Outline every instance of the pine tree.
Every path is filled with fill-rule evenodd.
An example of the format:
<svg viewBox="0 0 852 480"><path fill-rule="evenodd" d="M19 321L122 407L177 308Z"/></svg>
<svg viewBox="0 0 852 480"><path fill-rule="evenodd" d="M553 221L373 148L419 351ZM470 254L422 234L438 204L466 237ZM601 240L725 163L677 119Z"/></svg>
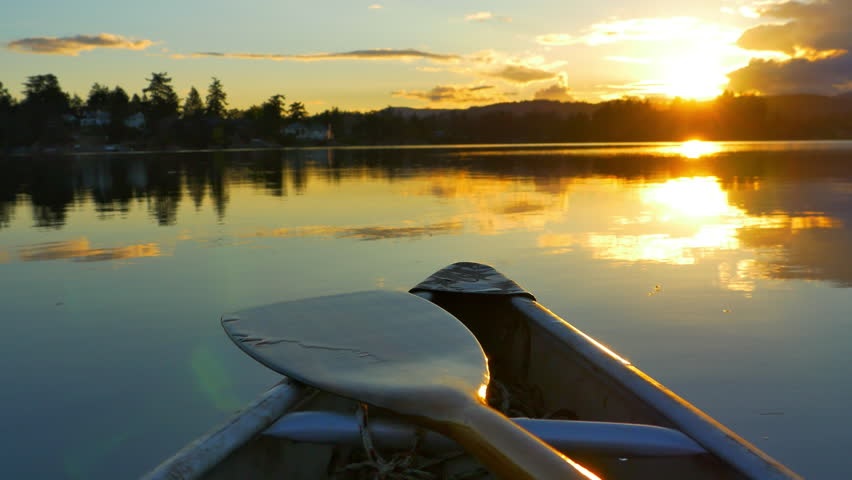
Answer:
<svg viewBox="0 0 852 480"><path fill-rule="evenodd" d="M204 106L198 91L197 91L195 87L191 87L184 103L183 112L183 118L190 118L200 116L204 111Z"/></svg>
<svg viewBox="0 0 852 480"><path fill-rule="evenodd" d="M110 91L107 87L98 83L94 83L89 92L86 103L86 108L91 111L102 110L108 109Z"/></svg>
<svg viewBox="0 0 852 480"><path fill-rule="evenodd" d="M206 103L205 114L212 117L219 118L225 118L227 114L226 108L228 104L227 100L227 96L223 89L221 81L217 77L212 77L212 81L208 89L208 93L206 97Z"/></svg>
<svg viewBox="0 0 852 480"><path fill-rule="evenodd" d="M0 82L0 112L6 111L10 111L15 102L9 91L5 88L2 82Z"/></svg>
<svg viewBox="0 0 852 480"><path fill-rule="evenodd" d="M143 90L143 94L147 96L147 100L143 99L146 106L146 116L149 116L153 122L172 116L177 116L179 108L179 99L171 84L172 79L168 77L166 72L152 73L152 77L148 80L150 85Z"/></svg>
<svg viewBox="0 0 852 480"><path fill-rule="evenodd" d="M272 96L259 107L259 125L262 134L268 138L273 138L278 137L284 112L286 107L285 95L277 94Z"/></svg>
<svg viewBox="0 0 852 480"><path fill-rule="evenodd" d="M70 99L67 93L63 92L55 75L51 74L30 76L25 83L24 95L25 97L22 104L29 108L33 108L44 114L59 114L66 113L69 109L69 105Z"/></svg>
<svg viewBox="0 0 852 480"><path fill-rule="evenodd" d="M299 102L294 102L290 104L288 111L288 118L292 121L299 121L307 117L307 112L305 107L303 103Z"/></svg>

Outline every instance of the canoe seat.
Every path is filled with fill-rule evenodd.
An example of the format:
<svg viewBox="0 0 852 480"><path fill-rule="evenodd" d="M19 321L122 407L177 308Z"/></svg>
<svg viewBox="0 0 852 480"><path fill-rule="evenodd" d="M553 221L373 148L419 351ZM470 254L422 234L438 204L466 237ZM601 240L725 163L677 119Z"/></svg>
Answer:
<svg viewBox="0 0 852 480"><path fill-rule="evenodd" d="M511 418L517 424L563 453L590 453L626 457L654 457L696 455L707 453L705 449L680 431L658 426L623 423ZM285 414L262 434L299 442L356 446L361 445L359 426L354 416L334 412L316 411L304 411ZM416 436L417 427L391 418L373 418L370 422L370 433L377 448L400 449L410 448ZM423 451L433 453L445 452L461 448L449 438L434 432L428 432L422 437L420 445Z"/></svg>

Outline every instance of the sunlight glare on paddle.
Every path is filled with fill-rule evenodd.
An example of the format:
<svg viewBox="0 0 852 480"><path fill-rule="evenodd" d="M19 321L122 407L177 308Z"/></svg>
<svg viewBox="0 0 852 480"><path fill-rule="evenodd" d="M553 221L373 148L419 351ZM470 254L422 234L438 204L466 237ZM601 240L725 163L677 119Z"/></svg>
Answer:
<svg viewBox="0 0 852 480"><path fill-rule="evenodd" d="M487 389L488 385L486 384L482 384L477 391L477 395L480 400L484 403L486 401L487 395Z"/></svg>

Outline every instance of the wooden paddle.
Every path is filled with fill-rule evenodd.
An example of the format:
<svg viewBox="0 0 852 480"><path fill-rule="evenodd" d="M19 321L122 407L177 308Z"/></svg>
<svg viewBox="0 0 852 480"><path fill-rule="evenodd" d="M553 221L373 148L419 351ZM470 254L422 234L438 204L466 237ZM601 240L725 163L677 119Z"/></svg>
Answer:
<svg viewBox="0 0 852 480"><path fill-rule="evenodd" d="M393 411L455 440L494 473L506 479L585 479L597 477L487 406L484 399L489 379L487 360L476 338L460 321L439 307L419 297L403 292L373 291L272 304L222 316L222 325L231 339L248 354L271 369L316 388Z"/></svg>

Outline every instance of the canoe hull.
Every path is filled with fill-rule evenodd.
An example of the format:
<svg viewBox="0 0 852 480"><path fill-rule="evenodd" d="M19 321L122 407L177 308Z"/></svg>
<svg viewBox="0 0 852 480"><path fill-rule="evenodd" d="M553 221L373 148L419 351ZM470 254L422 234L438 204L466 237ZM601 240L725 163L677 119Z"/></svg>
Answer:
<svg viewBox="0 0 852 480"><path fill-rule="evenodd" d="M510 417L544 418L564 421L611 422L662 427L687 435L704 453L615 455L612 450L589 448L569 452L570 456L603 478L620 480L652 478L673 479L796 479L800 477L578 329L537 303L534 296L490 267L471 263L451 264L411 290L445 309L465 324L476 337L487 355L491 377L489 404ZM257 478L319 479L325 478L350 479L368 478L363 446L349 442L301 442L274 436L271 428L269 434L258 433L249 440L231 445L232 453L204 473L190 472L186 476L164 464L158 470L166 475L148 478L215 479ZM420 452L409 460L441 479L465 474L470 478L493 478L474 459L460 451L439 454ZM345 416L354 415L359 405L350 400L315 390L297 402L288 412L334 412ZM387 460L406 452L397 449L378 452ZM370 416L394 418L391 413L370 409Z"/></svg>

